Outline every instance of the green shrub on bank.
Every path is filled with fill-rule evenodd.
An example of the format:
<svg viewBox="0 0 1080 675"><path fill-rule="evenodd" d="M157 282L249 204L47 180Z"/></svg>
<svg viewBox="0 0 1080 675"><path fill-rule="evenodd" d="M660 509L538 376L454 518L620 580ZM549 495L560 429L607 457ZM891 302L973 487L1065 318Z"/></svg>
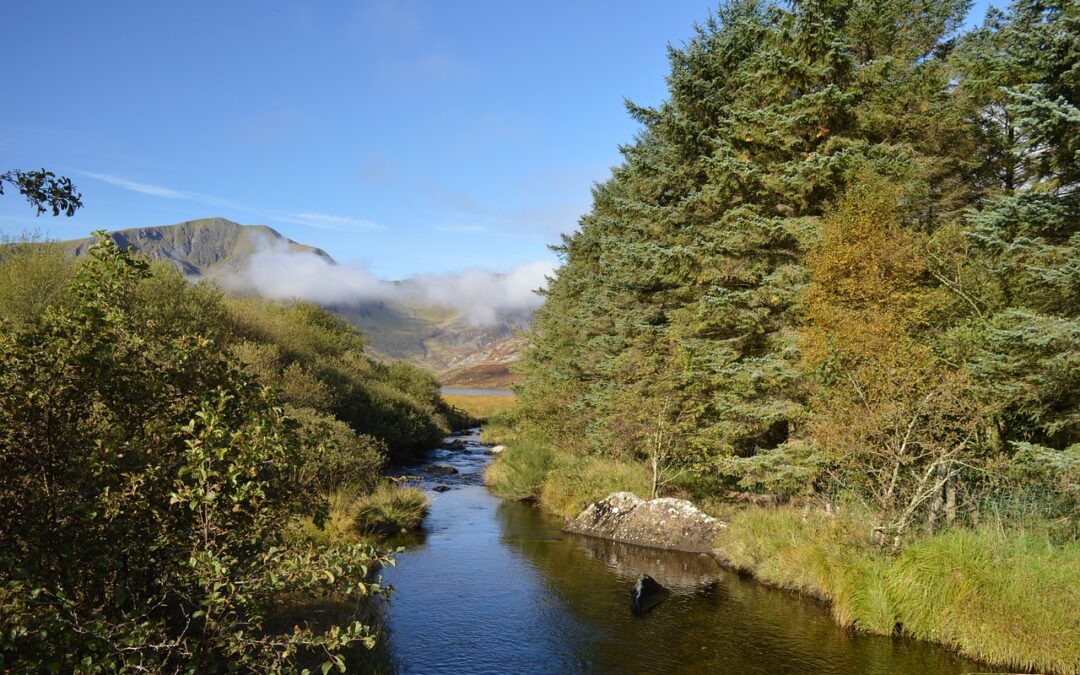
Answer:
<svg viewBox="0 0 1080 675"><path fill-rule="evenodd" d="M331 495L346 488L354 492L367 493L377 485L386 457L385 444L373 437L355 432L350 426L339 420L311 409L287 407L288 415L297 423L301 449L302 462L297 488L323 495Z"/></svg>
<svg viewBox="0 0 1080 675"><path fill-rule="evenodd" d="M281 670L305 655L332 665L350 644L373 645L373 631L349 617L317 630L297 623L277 630L265 621L285 598L335 596L353 602L378 590L368 585L367 570L387 561L383 554L362 546L294 546L283 533L296 518L324 516L321 495L297 487L304 463L301 444L275 393L239 370L201 326L153 319L175 308L142 306L141 284L150 273L145 262L123 253L104 236L61 291L72 302L51 304L16 324L0 314L0 577L0 672L56 672Z"/></svg>
<svg viewBox="0 0 1080 675"><path fill-rule="evenodd" d="M857 515L840 517L788 508L768 509L750 508L733 517L717 546L729 563L770 584L812 594L830 602L832 613L838 623L871 633L889 635L899 628L903 634L952 646L968 656L1006 666L1071 673L1080 671L1080 555L1080 544L1053 545L1045 536L985 529L948 531L912 541L896 556L871 544L865 520Z"/></svg>
<svg viewBox="0 0 1080 675"><path fill-rule="evenodd" d="M347 423L358 433L378 438L383 442L391 459L400 460L433 446L462 421L439 395L439 384L431 374L409 364L400 363L389 366L375 362L364 353L364 337L339 317L310 303L296 302L283 304L251 297L225 299L231 351L260 380L279 389L285 401L298 408L309 408Z"/></svg>

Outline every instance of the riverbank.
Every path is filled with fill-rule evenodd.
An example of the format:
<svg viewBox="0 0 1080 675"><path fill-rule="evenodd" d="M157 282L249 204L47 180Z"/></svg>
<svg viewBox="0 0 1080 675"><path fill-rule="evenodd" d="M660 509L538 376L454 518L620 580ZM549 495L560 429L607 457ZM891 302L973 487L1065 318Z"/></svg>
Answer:
<svg viewBox="0 0 1080 675"><path fill-rule="evenodd" d="M979 665L942 648L912 641L863 635L838 628L821 603L761 584L723 569L711 556L641 547L565 533L562 519L524 502L500 499L483 486L482 477L493 458L489 447L474 434L457 435L429 453L423 462L400 470L431 499L431 510L422 528L394 541L405 549L396 555L397 565L383 570L384 581L395 589L385 612L386 643L394 672L702 672L745 675L809 672L838 675L855 672L870 675L913 672L958 675L980 670ZM672 595L646 617L630 613L626 594L643 571L669 588ZM453 466L457 474L438 474L425 470L432 466Z"/></svg>
<svg viewBox="0 0 1080 675"><path fill-rule="evenodd" d="M904 636L945 645L968 657L1005 667L1064 673L1080 673L1080 544L1055 544L1044 534L1019 531L954 530L911 540L898 554L872 544L869 524L854 511L830 515L812 508L764 507L742 504L724 514L728 525L717 539L714 555L720 562L768 584L814 596L829 603L831 615L838 624L862 633ZM645 467L594 457L576 458L564 456L541 443L516 438L488 469L486 480L494 492L508 498L532 501L567 520L587 504L622 490L646 494Z"/></svg>

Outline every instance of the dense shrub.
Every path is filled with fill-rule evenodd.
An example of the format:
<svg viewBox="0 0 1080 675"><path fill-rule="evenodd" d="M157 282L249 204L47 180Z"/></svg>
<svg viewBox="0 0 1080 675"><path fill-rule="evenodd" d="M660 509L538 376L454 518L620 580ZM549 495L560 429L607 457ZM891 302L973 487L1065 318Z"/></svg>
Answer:
<svg viewBox="0 0 1080 675"><path fill-rule="evenodd" d="M170 284L140 286L148 277L147 265L119 251L110 239L102 239L61 292L73 300L24 313L18 324L0 317L0 518L0 669L98 672L119 669L200 672L224 669L279 670L300 656L333 661L339 650L356 641L373 642L369 629L354 621L315 631L301 624L270 632L264 620L283 597L329 595L358 599L368 593L367 571L384 560L376 551L353 546L294 547L282 537L285 524L307 513L322 518L326 506L316 493L296 488L304 466L302 445L274 394L231 364L197 322L162 321L184 315L189 309L144 301ZM206 291L173 285L196 298Z"/></svg>

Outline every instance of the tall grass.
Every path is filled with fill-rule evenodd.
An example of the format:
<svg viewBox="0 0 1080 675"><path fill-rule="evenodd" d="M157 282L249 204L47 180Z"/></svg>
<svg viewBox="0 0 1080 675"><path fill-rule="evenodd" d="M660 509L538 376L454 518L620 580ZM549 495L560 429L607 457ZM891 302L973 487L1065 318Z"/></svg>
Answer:
<svg viewBox="0 0 1080 675"><path fill-rule="evenodd" d="M1080 544L1053 545L1045 536L985 529L950 531L911 541L898 556L874 547L867 538L869 527L856 516L836 517L789 508L770 509L750 508L733 517L718 543L718 550L729 563L771 584L812 594L830 602L833 616L842 625L872 633L889 635L895 632L952 646L967 656L1009 667L1069 673L1080 673Z"/></svg>
<svg viewBox="0 0 1080 675"><path fill-rule="evenodd" d="M538 499L544 480L554 464L555 456L548 444L540 439L520 439L498 456L488 468L485 475L485 481L492 491L505 498L516 500Z"/></svg>
<svg viewBox="0 0 1080 675"><path fill-rule="evenodd" d="M559 453L540 490L539 501L545 509L566 519L574 518L588 505L618 491L628 491L645 498L649 495L650 485L647 473L643 465L594 456L576 456Z"/></svg>
<svg viewBox="0 0 1080 675"><path fill-rule="evenodd" d="M942 642L985 660L1027 669L1045 669L1069 673L1080 673L1080 544L1053 545L1042 536L1019 533L1004 534L990 530L960 530L930 537L908 547L889 570L889 592L906 633L914 637Z"/></svg>
<svg viewBox="0 0 1080 675"><path fill-rule="evenodd" d="M649 490L648 477L643 465L594 456L580 456L555 450L543 438L516 438L488 469L485 480L495 493L505 498L521 500L535 500L547 511L572 519L589 504L618 491L630 491L641 496L647 495Z"/></svg>

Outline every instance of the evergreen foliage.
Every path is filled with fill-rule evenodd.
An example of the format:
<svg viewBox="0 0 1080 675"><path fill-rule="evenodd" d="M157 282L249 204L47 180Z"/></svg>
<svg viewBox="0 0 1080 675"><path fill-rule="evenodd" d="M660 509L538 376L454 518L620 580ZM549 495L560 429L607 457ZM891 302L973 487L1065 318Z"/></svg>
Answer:
<svg viewBox="0 0 1080 675"><path fill-rule="evenodd" d="M848 494L872 507L876 540L899 545L914 531L981 520L989 507L1001 516L1022 492L1031 500L1020 509L1075 522L1080 489L1070 463L1078 442L1080 250L1080 108L1080 10L1071 0L1017 0L1005 11L992 10L980 29L957 35L969 3L890 0L768 2L733 0L722 5L683 47L670 49L669 98L656 108L627 106L642 128L607 181L595 187L593 209L556 249L564 261L533 324L514 421L523 437L544 438L564 452L648 461L671 473L690 470L712 494L735 490L834 500ZM1076 527L1063 527L1058 535L1076 536Z"/></svg>

